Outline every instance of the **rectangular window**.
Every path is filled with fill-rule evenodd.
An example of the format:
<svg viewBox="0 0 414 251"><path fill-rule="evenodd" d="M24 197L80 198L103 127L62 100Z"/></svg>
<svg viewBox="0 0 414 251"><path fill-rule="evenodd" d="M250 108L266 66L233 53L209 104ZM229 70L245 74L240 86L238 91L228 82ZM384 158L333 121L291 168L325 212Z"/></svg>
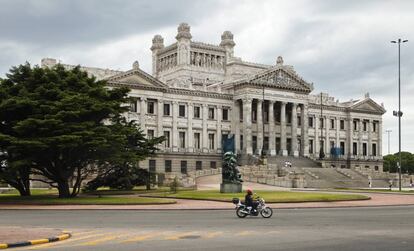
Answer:
<svg viewBox="0 0 414 251"><path fill-rule="evenodd" d="M365 120L363 123L363 131L367 131L367 123Z"/></svg>
<svg viewBox="0 0 414 251"><path fill-rule="evenodd" d="M356 142L353 142L353 155L358 155L358 147Z"/></svg>
<svg viewBox="0 0 414 251"><path fill-rule="evenodd" d="M148 101L147 106L147 114L154 114L155 106L155 102L153 101Z"/></svg>
<svg viewBox="0 0 414 251"><path fill-rule="evenodd" d="M199 133L194 133L194 148L196 149L200 149L200 145L201 145L200 143L201 139L200 141L201 134Z"/></svg>
<svg viewBox="0 0 414 251"><path fill-rule="evenodd" d="M297 116L297 126L300 127L302 122L301 120L301 116Z"/></svg>
<svg viewBox="0 0 414 251"><path fill-rule="evenodd" d="M196 170L202 170L202 161L196 161Z"/></svg>
<svg viewBox="0 0 414 251"><path fill-rule="evenodd" d="M343 130L345 129L345 121L344 120L340 120L340 129Z"/></svg>
<svg viewBox="0 0 414 251"><path fill-rule="evenodd" d="M150 129L148 129L147 132L147 138L149 139L153 139L154 137L154 130Z"/></svg>
<svg viewBox="0 0 414 251"><path fill-rule="evenodd" d="M200 106L195 106L194 109L194 118L201 118L201 115L200 117L201 113L201 109Z"/></svg>
<svg viewBox="0 0 414 251"><path fill-rule="evenodd" d="M367 156L367 143L363 143L362 146L363 150L362 148L363 152L363 156Z"/></svg>
<svg viewBox="0 0 414 251"><path fill-rule="evenodd" d="M209 107L208 110L208 119L214 119L214 108L213 107Z"/></svg>
<svg viewBox="0 0 414 251"><path fill-rule="evenodd" d="M181 161L181 173L183 174L187 174L187 161Z"/></svg>
<svg viewBox="0 0 414 251"><path fill-rule="evenodd" d="M330 141L330 147L331 149L335 147L335 142L334 141Z"/></svg>
<svg viewBox="0 0 414 251"><path fill-rule="evenodd" d="M374 142L372 145L372 154L373 156L377 156L377 150L376 145Z"/></svg>
<svg viewBox="0 0 414 251"><path fill-rule="evenodd" d="M167 149L168 148L170 147L170 132L168 131L164 131L164 136L165 138L164 145Z"/></svg>
<svg viewBox="0 0 414 251"><path fill-rule="evenodd" d="M341 141L343 142L340 142L341 154L342 155L344 155L345 151L345 142Z"/></svg>
<svg viewBox="0 0 414 251"><path fill-rule="evenodd" d="M243 135L240 135L240 150L243 150Z"/></svg>
<svg viewBox="0 0 414 251"><path fill-rule="evenodd" d="M320 140L320 147L319 145L320 149L319 147L320 151L321 151L325 152L324 145L324 140Z"/></svg>
<svg viewBox="0 0 414 251"><path fill-rule="evenodd" d="M130 112L137 112L137 102L138 101L134 100L130 102L130 104L129 108Z"/></svg>
<svg viewBox="0 0 414 251"><path fill-rule="evenodd" d="M334 129L335 127L335 120L333 119L330 120L331 124L331 129Z"/></svg>
<svg viewBox="0 0 414 251"><path fill-rule="evenodd" d="M212 150L213 150L215 145L214 142L215 134L210 134L208 135L209 141L209 149Z"/></svg>
<svg viewBox="0 0 414 251"><path fill-rule="evenodd" d="M354 131L357 131L358 129L358 124L356 120L354 120L353 123Z"/></svg>
<svg viewBox="0 0 414 251"><path fill-rule="evenodd" d="M185 117L185 105L179 105L179 117Z"/></svg>
<svg viewBox="0 0 414 251"><path fill-rule="evenodd" d="M217 168L216 163L216 161L211 161L210 164L210 168L212 169L216 169Z"/></svg>
<svg viewBox="0 0 414 251"><path fill-rule="evenodd" d="M228 111L230 111L226 108L225 107L222 111L222 116L223 114L222 119L222 120L227 121L228 121Z"/></svg>
<svg viewBox="0 0 414 251"><path fill-rule="evenodd" d="M156 160L149 160L149 172L151 173L155 173L156 171Z"/></svg>
<svg viewBox="0 0 414 251"><path fill-rule="evenodd" d="M376 122L373 122L373 132L376 132L378 130L376 129L377 125Z"/></svg>
<svg viewBox="0 0 414 251"><path fill-rule="evenodd" d="M309 153L311 154L315 153L314 152L313 140L309 140Z"/></svg>
<svg viewBox="0 0 414 251"><path fill-rule="evenodd" d="M321 118L319 120L320 125L319 123L319 128L324 128L324 120L325 119Z"/></svg>
<svg viewBox="0 0 414 251"><path fill-rule="evenodd" d="M311 129L312 128L314 127L313 122L313 117L309 117L308 120L308 125Z"/></svg>
<svg viewBox="0 0 414 251"><path fill-rule="evenodd" d="M170 160L165 160L165 172L168 173L166 172L171 172L172 170L172 161Z"/></svg>
<svg viewBox="0 0 414 251"><path fill-rule="evenodd" d="M179 141L180 143L179 147L181 148L185 148L185 132L179 132Z"/></svg>
<svg viewBox="0 0 414 251"><path fill-rule="evenodd" d="M170 116L171 112L170 114L170 104L164 104L163 108L164 106L164 111L163 112L164 116Z"/></svg>

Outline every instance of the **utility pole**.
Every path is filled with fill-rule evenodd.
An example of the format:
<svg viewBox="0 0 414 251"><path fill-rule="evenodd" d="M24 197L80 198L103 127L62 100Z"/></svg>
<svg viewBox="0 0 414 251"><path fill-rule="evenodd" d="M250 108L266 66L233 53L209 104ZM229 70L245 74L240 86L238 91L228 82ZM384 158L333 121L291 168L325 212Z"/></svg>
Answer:
<svg viewBox="0 0 414 251"><path fill-rule="evenodd" d="M401 172L402 168L401 163L402 165L401 152L401 119L402 115L401 108L401 87L400 68L400 47L401 43L404 43L409 41L407 40L402 40L400 37L399 39L395 41L391 41L391 43L398 43L398 111L393 111L393 115L398 117L399 137L399 160L398 164L399 178L399 191L401 191Z"/></svg>

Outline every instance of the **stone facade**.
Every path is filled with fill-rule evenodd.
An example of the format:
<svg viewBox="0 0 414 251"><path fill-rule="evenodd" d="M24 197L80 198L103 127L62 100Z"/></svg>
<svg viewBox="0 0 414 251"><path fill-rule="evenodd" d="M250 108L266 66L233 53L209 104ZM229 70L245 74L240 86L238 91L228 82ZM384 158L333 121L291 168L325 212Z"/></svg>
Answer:
<svg viewBox="0 0 414 251"><path fill-rule="evenodd" d="M156 157L143 161L141 166L157 172L178 172L185 173L205 169L215 169L221 167L222 137L235 136L236 151L243 156L260 155L262 152L269 156L302 156L317 160L322 149L325 154L324 165L356 169L364 167L382 172L382 116L385 112L383 105L379 105L366 94L362 99L340 102L327 94L312 94L313 86L298 75L292 66L284 64L283 57L278 57L274 65L268 65L246 62L234 56L235 41L232 32L226 31L222 34L220 45L215 45L192 41L190 26L184 23L179 25L175 43L164 47L164 39L159 35L154 36L152 43L152 75L141 70L137 61L133 63L132 69L124 72L86 67L81 67L90 74L107 80L110 87L127 86L131 88L130 96L136 99L130 104L131 110L125 115L128 119L138 121L148 137L165 135L167 139ZM42 59L42 66L50 66L57 64L55 59ZM341 148L340 155L334 157L329 154L332 147ZM74 66L64 65L69 68Z"/></svg>

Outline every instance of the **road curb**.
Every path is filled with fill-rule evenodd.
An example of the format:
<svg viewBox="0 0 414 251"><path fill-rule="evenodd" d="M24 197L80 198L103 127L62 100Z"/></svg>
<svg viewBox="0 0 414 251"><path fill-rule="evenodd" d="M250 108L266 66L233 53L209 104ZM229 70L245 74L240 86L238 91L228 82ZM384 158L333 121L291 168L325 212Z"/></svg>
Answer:
<svg viewBox="0 0 414 251"><path fill-rule="evenodd" d="M11 248L27 246L47 243L60 241L65 240L71 237L71 234L69 233L63 233L63 234L56 236L48 238L42 239L31 240L22 242L10 243L0 243L0 249L4 249Z"/></svg>

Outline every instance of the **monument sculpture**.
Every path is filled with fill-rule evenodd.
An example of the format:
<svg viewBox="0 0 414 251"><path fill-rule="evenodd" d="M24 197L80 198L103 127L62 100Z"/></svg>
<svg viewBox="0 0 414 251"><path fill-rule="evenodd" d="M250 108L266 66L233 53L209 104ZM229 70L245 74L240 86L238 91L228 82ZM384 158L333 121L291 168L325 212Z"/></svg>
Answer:
<svg viewBox="0 0 414 251"><path fill-rule="evenodd" d="M236 156L237 155L230 151L226 152L223 156L222 177L222 182L220 188L220 192L223 193L237 193L242 191L242 184L243 180L241 179L241 175L237 167L237 160Z"/></svg>

